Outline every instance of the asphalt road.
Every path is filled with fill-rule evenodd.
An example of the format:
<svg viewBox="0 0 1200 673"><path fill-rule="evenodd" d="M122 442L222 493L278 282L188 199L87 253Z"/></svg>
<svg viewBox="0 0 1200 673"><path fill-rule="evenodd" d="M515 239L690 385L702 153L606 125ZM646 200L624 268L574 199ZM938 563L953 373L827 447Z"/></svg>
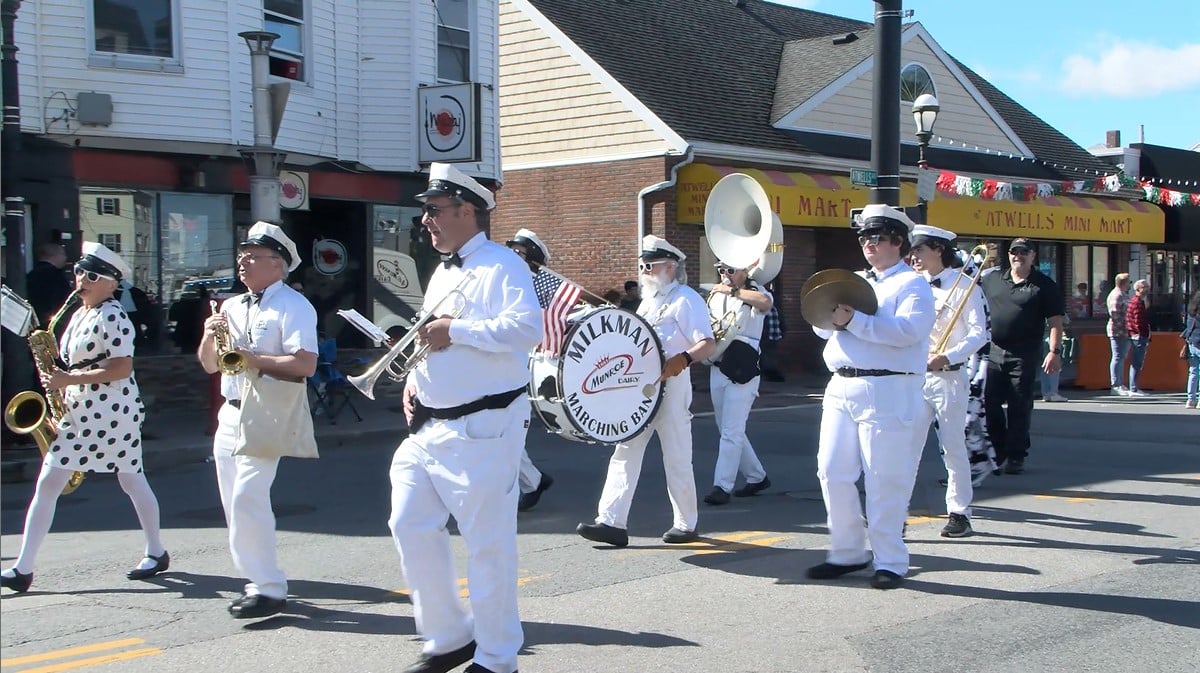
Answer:
<svg viewBox="0 0 1200 673"><path fill-rule="evenodd" d="M531 431L530 454L557 481L535 510L520 515L520 599L527 643L519 664L525 673L595 670L735 672L832 671L1200 671L1200 609L1196 571L1200 558L1200 412L1183 410L1181 401L1126 400L1042 406L1035 414L1035 444L1024 475L991 478L977 493L973 537L953 541L938 536L943 520L940 457L928 447L913 500L908 534L914 567L905 589L885 593L869 588L865 573L822 584L804 579L803 569L822 560L827 538L815 469L817 406L755 411L750 432L775 486L765 494L717 508L701 505L700 542L681 547L663 545L657 538L671 524L659 454L652 443L630 521L630 548L597 548L573 534L575 523L592 518L609 452ZM128 582L123 574L140 559L142 542L132 510L113 477L92 476L79 492L61 499L55 524L39 558L33 590L0 601L0 665L6 673L69 671L398 671L420 650L403 579L387 529L389 444L376 443L325 450L320 461L284 461L275 488L280 554L293 593L287 614L259 622L232 621L224 609L243 583L231 565L212 467L195 463L150 474L159 498L172 569L149 582ZM32 484L4 484L1 498L4 566L14 557ZM697 489L702 496L710 485L717 440L712 420L705 416L695 422Z"/></svg>

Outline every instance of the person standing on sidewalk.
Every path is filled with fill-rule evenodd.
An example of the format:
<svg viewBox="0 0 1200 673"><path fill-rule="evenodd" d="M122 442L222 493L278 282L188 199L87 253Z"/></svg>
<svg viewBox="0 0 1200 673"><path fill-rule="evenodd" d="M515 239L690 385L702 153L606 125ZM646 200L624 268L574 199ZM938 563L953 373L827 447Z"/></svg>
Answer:
<svg viewBox="0 0 1200 673"><path fill-rule="evenodd" d="M237 274L248 292L226 299L218 312L207 318L197 354L204 371L211 374L221 371L216 344L218 332L226 329L236 348L246 359L244 372L235 375L221 374L221 392L226 401L218 411L218 426L214 436L213 453L220 496L229 531L230 550L235 566L248 580L243 595L232 602L227 611L236 619L260 618L280 613L287 603L287 576L277 563L275 519L271 503L271 490L280 460L236 452L241 434L242 396L249 376L259 373L280 381L303 381L315 372L317 361L317 318L315 309L305 297L284 283L288 274L299 266L301 260L294 242L277 225L261 221L254 224L238 248Z"/></svg>
<svg viewBox="0 0 1200 673"><path fill-rule="evenodd" d="M922 388L929 355L928 339L935 320L934 300L929 283L903 261L909 250L913 222L903 212L891 206L874 204L866 206L854 220L862 253L871 268L859 273L869 281L879 305L873 316L841 303L832 310L831 329L813 326L816 335L828 340L822 356L833 375L824 392L819 438L817 475L821 485L831 540L826 562L807 569L809 579L827 580L870 567L874 560L873 588L892 589L901 586L909 568L909 553L902 536L924 442L917 442L915 430L923 401ZM866 492L866 520L856 483L863 476Z"/></svg>
<svg viewBox="0 0 1200 673"><path fill-rule="evenodd" d="M770 481L746 433L746 426L751 408L758 394L760 379L760 342L765 314L773 307L772 297L760 285L749 278L748 271L719 263L715 265L722 282L714 286L708 301L710 320L720 321L731 312L748 314L741 329L710 369L710 390L716 423L720 432L719 451L714 472L714 486L703 502L716 506L728 504L731 494L741 497L753 496L770 486ZM740 470L745 478L745 485L734 492L735 480Z"/></svg>
<svg viewBox="0 0 1200 673"><path fill-rule="evenodd" d="M1181 335L1184 340L1183 354L1187 355L1188 372L1185 407L1192 409L1200 409L1200 290L1196 290L1192 296L1188 304L1185 316L1185 327Z"/></svg>
<svg viewBox="0 0 1200 673"><path fill-rule="evenodd" d="M495 201L491 191L449 163L433 163L427 189L418 195L433 247L443 255L428 284L421 312L432 317L418 329L419 341L431 350L407 377L402 401L410 432L395 451L390 467L391 499L390 528L413 600L417 631L424 642L422 654L404 673L442 673L472 660L467 673L515 673L524 636L517 606L517 535L518 475L532 410L526 394L530 376L528 355L542 339L543 317L528 266L508 248L487 239ZM463 605L447 521L453 516L466 549L469 607Z"/></svg>
<svg viewBox="0 0 1200 673"><path fill-rule="evenodd" d="M918 444L923 446L931 423L936 421L936 429L947 474L945 501L949 520L940 532L943 537L964 537L972 534L970 505L973 498L972 470L966 443L969 385L967 362L990 339L985 302L980 288L968 278L962 278L961 263L952 244L956 233L928 225L916 225L913 230L911 255L914 268L929 282L936 304L937 318L930 336L930 354L927 362L924 386L924 402L916 426ZM963 307L953 325L949 324L959 306ZM940 353L933 348L945 339L945 347Z"/></svg>
<svg viewBox="0 0 1200 673"><path fill-rule="evenodd" d="M638 435L614 448L594 523L579 523L575 532L585 539L620 547L628 545L627 520L640 474L645 451L653 434L657 433L660 441L669 497L673 512L673 525L661 537L666 544L680 544L695 541L698 512L692 457L693 452L691 414L692 387L689 367L694 361L706 359L716 350L705 300L687 285L684 253L666 240L653 235L646 235L642 241L639 268L642 301L637 312L653 327L664 351L665 361L661 378L665 388L658 414Z"/></svg>
<svg viewBox="0 0 1200 673"><path fill-rule="evenodd" d="M1116 285L1106 299L1106 306L1109 316L1106 327L1106 332L1110 342L1111 351L1110 370L1111 393L1122 396L1128 395L1128 389L1125 384L1126 366L1129 354L1130 341L1126 323L1126 313L1129 300L1130 278L1129 274L1124 272L1116 275L1115 280Z"/></svg>
<svg viewBox="0 0 1200 673"><path fill-rule="evenodd" d="M1045 325L1049 323L1049 351L1041 361L1041 371L1049 373L1061 370L1064 303L1058 284L1036 268L1036 253L1029 239L1017 238L1011 242L1008 252L1010 269L983 275L981 283L990 311L992 334L985 397L988 432L996 453L997 465L1007 474L1021 474L1030 445L1030 423L1034 402L1035 375L1043 348Z"/></svg>
<svg viewBox="0 0 1200 673"><path fill-rule="evenodd" d="M539 470L529 458L527 449L522 449L519 477L519 486L521 493L518 503L518 511L527 511L533 508L540 500L541 495L553 485L553 477ZM542 266L548 265L550 257L548 246L532 231L522 228L505 245L511 249L526 262L535 280ZM547 354L539 348L535 350L531 357L557 356L558 354Z"/></svg>
<svg viewBox="0 0 1200 673"><path fill-rule="evenodd" d="M1134 292L1127 306L1125 320L1130 342L1130 370L1128 395L1132 397L1145 397L1149 394L1141 390L1138 384L1138 378L1143 367L1151 337L1151 331L1148 314L1148 298L1149 282L1143 278L1134 282Z"/></svg>

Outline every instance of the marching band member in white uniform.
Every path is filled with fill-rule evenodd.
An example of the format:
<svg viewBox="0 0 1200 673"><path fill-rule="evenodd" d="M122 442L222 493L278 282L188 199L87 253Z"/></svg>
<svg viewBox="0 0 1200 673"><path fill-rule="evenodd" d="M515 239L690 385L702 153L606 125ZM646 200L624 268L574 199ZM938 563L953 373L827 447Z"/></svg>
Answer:
<svg viewBox="0 0 1200 673"><path fill-rule="evenodd" d="M711 320L720 320L731 311L744 311L750 314L735 339L738 345L730 345L722 354L721 359L710 368L710 390L716 423L720 431L719 452L714 472L714 488L703 500L709 505L722 505L729 502L731 493L739 497L753 496L770 486L770 481L746 434L746 426L751 408L758 394L760 379L759 370L760 339L766 314L774 304L771 296L757 283L751 280L746 269L736 269L719 262L716 267L723 281L712 288L708 304ZM735 481L739 470L745 476L745 485L734 492ZM753 377L742 381L732 380L727 371L740 378ZM737 359L736 369L729 368Z"/></svg>
<svg viewBox="0 0 1200 673"><path fill-rule="evenodd" d="M697 504L692 459L691 404L692 390L688 366L707 357L716 350L705 300L686 284L685 255L679 248L656 236L648 235L643 238L639 278L642 299L637 312L655 329L667 357L662 376L666 386L661 406L654 420L629 442L617 444L611 457L595 523L579 523L577 533L586 539L621 547L628 545L627 519L639 477L646 447L653 432L657 432L661 443L669 497L673 511L673 526L662 535L663 541L672 545L696 540Z"/></svg>
<svg viewBox="0 0 1200 673"><path fill-rule="evenodd" d="M952 244L957 234L930 225L916 225L913 230L911 255L914 268L928 280L935 299L936 321L930 337L930 350L924 386L924 404L916 426L917 442L923 446L930 422L936 419L943 460L948 474L945 500L949 520L941 532L942 537L964 537L971 534L970 507L973 497L972 472L965 438L969 393L969 374L966 363L990 338L987 322L985 303L981 288L968 277L962 277L961 263ZM957 307L965 300L967 302L952 328L943 353L933 353L933 348L943 337Z"/></svg>
<svg viewBox="0 0 1200 673"><path fill-rule="evenodd" d="M814 327L816 334L828 340L822 355L833 376L825 389L818 452L818 475L828 516L831 543L826 562L808 569L807 577L821 581L871 567L873 551L875 572L870 584L877 589L900 587L908 570L909 553L901 535L923 447L915 439L914 427L921 411L924 376L928 357L928 338L934 322L934 300L928 283L902 260L908 251L912 221L898 208L874 204L865 207L855 223L864 256L872 268L861 274L871 282L879 307L871 316L843 303L834 308L832 319L835 331ZM866 493L866 523L855 482L864 474Z"/></svg>
<svg viewBox="0 0 1200 673"><path fill-rule="evenodd" d="M295 244L279 226L261 221L251 227L237 257L238 275L249 291L226 300L217 313L207 319L198 352L199 361L208 374L220 371L214 336L218 325L226 325L236 349L246 357L246 372L257 370L275 378L302 381L314 373L317 361L317 319L315 309L305 297L285 283L288 274L301 264ZM233 454L239 435L242 391L246 373L233 376L221 375L221 392L226 401L218 411L218 425L214 438L214 460L221 500L229 530L230 551L235 565L248 580L243 594L227 608L238 619L265 617L279 612L286 606L287 579L277 562L275 521L270 494L280 459Z"/></svg>
<svg viewBox="0 0 1200 673"><path fill-rule="evenodd" d="M419 329L420 341L430 347L430 354L409 375L404 391L404 407L411 432L394 453L390 471L392 489L390 526L412 596L417 629L424 642L423 653L406 673L443 673L472 660L468 673L514 673L523 638L517 603L517 530L518 472L532 409L525 394L530 375L527 356L542 338L542 316L527 266L510 249L486 239L494 198L488 189L449 164L432 164L428 189L419 195L433 246L444 254L430 281L421 311L438 316ZM452 515L466 545L470 608L462 604L447 522Z"/></svg>
<svg viewBox="0 0 1200 673"><path fill-rule="evenodd" d="M552 486L553 478L536 467L529 458L527 450L522 449L519 478L520 497L518 501L518 511L526 511L532 509L539 501L542 494ZM506 242L506 246L518 254L528 265L532 274L536 277L542 267L549 263L550 255L548 247L533 231L523 228L518 230L512 239ZM530 357L537 357L542 354L538 348Z"/></svg>

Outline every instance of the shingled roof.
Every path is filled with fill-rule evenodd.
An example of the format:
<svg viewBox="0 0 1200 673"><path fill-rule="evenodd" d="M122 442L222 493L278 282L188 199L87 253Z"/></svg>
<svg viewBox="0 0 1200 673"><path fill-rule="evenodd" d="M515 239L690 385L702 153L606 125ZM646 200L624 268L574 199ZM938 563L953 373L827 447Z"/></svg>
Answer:
<svg viewBox="0 0 1200 673"><path fill-rule="evenodd" d="M764 149L830 155L829 147L837 145L852 158L869 159L869 142L847 142L847 138L774 129L771 122L873 52L873 24L813 11L754 0L745 0L740 7L728 0L527 0L687 142L710 142ZM945 169L1047 179L1081 179L1092 171L1113 170L956 60L958 66L1038 159L1085 170L1080 172L994 156L930 148L930 163ZM853 31L859 41L833 48L831 40ZM808 67L788 67L780 79L780 65L785 61L794 65L808 61ZM915 163L915 153L904 152L906 163Z"/></svg>

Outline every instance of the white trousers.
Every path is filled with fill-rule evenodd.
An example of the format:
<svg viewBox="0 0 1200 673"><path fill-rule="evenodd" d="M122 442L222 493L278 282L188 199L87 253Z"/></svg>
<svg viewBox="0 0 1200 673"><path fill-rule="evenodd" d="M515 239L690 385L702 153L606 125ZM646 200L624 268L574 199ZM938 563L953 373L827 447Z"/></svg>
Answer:
<svg viewBox="0 0 1200 673"><path fill-rule="evenodd" d="M662 448L668 494L673 510L673 527L687 531L695 531L698 517L695 481L692 462L692 440L690 407L692 392L689 369L667 381L661 405L653 421L644 428L642 432L628 442L616 444L609 464L606 479L599 504L596 522L620 528L627 528L628 515L640 475L645 450L653 433L657 432Z"/></svg>
<svg viewBox="0 0 1200 673"><path fill-rule="evenodd" d="M528 455L528 451L523 449L521 455L519 473L519 488L521 493L529 493L535 491L541 483L542 475L541 471L534 465Z"/></svg>
<svg viewBox="0 0 1200 673"><path fill-rule="evenodd" d="M746 427L751 408L758 394L760 377L756 377L744 384L735 384L715 366L710 368L710 390L716 423L720 432L719 451L714 472L714 485L729 493L734 487L738 470L742 472L747 483L759 483L766 477L766 473L746 433Z"/></svg>
<svg viewBox="0 0 1200 673"><path fill-rule="evenodd" d="M233 455L238 429L240 410L224 403L218 412L218 425L214 440L214 460L221 499L229 532L229 545L234 564L241 574L249 580L244 589L247 595L261 594L271 598L284 599L288 594L286 574L279 568L277 560L275 521L271 501L271 490L280 459L268 459Z"/></svg>
<svg viewBox="0 0 1200 673"><path fill-rule="evenodd" d="M914 423L922 403L921 392L923 376L849 377L834 375L825 389L820 430L817 471L827 512L831 543L827 561L838 565L851 565L865 562L872 558L865 545L869 539L875 570L887 570L902 576L908 572L909 555L902 534L922 449L915 440ZM866 493L866 523L856 484L861 474L864 478Z"/></svg>
<svg viewBox="0 0 1200 673"><path fill-rule="evenodd" d="M970 507L973 497L971 466L966 446L965 434L969 396L968 370L964 368L955 371L926 373L923 390L924 400L915 428L917 446L923 447L927 438L930 423L935 420L944 464L948 474L945 500L947 512L971 517Z"/></svg>
<svg viewBox="0 0 1200 673"><path fill-rule="evenodd" d="M517 654L524 640L517 606L517 486L520 457L528 429L530 406L523 396L505 409L483 411L450 421L432 419L415 434L405 439L395 452L389 473L392 487L390 526L412 597L417 630L425 641L424 652L439 655L461 647L474 639L476 646L474 661L496 673L510 673L517 669ZM449 516L453 516L466 547L469 607L463 605L447 525Z"/></svg>

